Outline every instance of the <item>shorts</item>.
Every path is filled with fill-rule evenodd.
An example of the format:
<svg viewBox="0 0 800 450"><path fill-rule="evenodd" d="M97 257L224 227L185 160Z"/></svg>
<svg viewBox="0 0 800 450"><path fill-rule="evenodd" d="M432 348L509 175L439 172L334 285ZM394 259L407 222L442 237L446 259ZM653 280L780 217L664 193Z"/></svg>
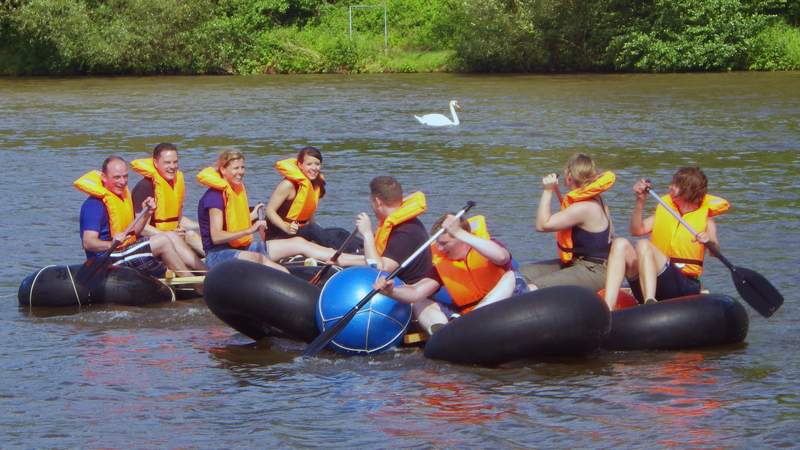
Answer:
<svg viewBox="0 0 800 450"><path fill-rule="evenodd" d="M217 249L212 249L206 254L205 263L209 270L223 262L238 258L238 255L243 251L249 251L268 256L267 244L259 238L254 238L249 246L244 250L236 249L229 247L224 247Z"/></svg>
<svg viewBox="0 0 800 450"><path fill-rule="evenodd" d="M656 292L655 294L656 300L663 300L701 293L701 284L699 279L686 276L673 264L668 262L657 277ZM632 294L641 303L645 301L641 288L638 277L634 279L628 279Z"/></svg>
<svg viewBox="0 0 800 450"><path fill-rule="evenodd" d="M122 250L110 254L110 259L115 266L122 266L132 268L145 274L158 278L163 277L166 271L166 266L151 253L149 238L142 237Z"/></svg>
<svg viewBox="0 0 800 450"><path fill-rule="evenodd" d="M606 271L606 264L594 260L590 261L577 256L571 265L565 266L557 259L523 265L520 270L527 281L539 288L567 285L575 285L585 287L595 292L605 287Z"/></svg>

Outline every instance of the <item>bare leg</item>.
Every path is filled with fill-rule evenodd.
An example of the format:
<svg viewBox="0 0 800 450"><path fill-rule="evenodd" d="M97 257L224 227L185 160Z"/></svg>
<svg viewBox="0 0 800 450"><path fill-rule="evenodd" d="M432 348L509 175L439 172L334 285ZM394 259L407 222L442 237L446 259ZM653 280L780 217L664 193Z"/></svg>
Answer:
<svg viewBox="0 0 800 450"><path fill-rule="evenodd" d="M612 243L607 264L607 269L604 300L608 306L610 311L615 310L617 302L618 293L623 281L623 277L626 276L630 278L635 277L638 272L637 254L631 243L626 238L615 238Z"/></svg>
<svg viewBox="0 0 800 450"><path fill-rule="evenodd" d="M194 250L192 250L183 238L175 232L164 232L163 234L169 238L175 250L185 265L194 270L206 270L206 266ZM184 276L187 274L180 274Z"/></svg>
<svg viewBox="0 0 800 450"><path fill-rule="evenodd" d="M639 278L641 289L646 302L649 299L655 299L658 272L668 261L667 257L660 252L649 240L641 240L637 243L636 250L638 255L639 265Z"/></svg>
<svg viewBox="0 0 800 450"><path fill-rule="evenodd" d="M474 309L477 309L504 299L511 297L516 286L516 280L514 271L510 270L504 273L504 274L492 290L476 305Z"/></svg>
<svg viewBox="0 0 800 450"><path fill-rule="evenodd" d="M414 302L412 306L414 314L417 319L420 326L429 334L433 334L431 327L437 324L441 324L444 325L448 323L448 319L442 311L439 305L434 301L427 299L424 299Z"/></svg>
<svg viewBox="0 0 800 450"><path fill-rule="evenodd" d="M335 250L306 240L300 237L291 237L293 238L272 240L268 241L268 250L270 259L276 261L286 257L299 254L323 261L329 260L335 252Z"/></svg>
<svg viewBox="0 0 800 450"><path fill-rule="evenodd" d="M258 263L286 273L289 273L288 269L274 262L268 257L262 254L250 251L242 251L237 255L237 259Z"/></svg>
<svg viewBox="0 0 800 450"><path fill-rule="evenodd" d="M159 233L150 237L150 248L154 256L162 261L167 268L172 270L177 273L183 273L188 272L188 268L178 254L172 243L172 240L164 233Z"/></svg>

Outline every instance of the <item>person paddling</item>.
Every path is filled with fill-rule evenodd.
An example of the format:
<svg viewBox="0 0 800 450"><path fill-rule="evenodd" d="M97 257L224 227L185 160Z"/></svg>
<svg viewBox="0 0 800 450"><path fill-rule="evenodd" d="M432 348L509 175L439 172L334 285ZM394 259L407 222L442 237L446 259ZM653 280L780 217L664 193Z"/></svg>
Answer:
<svg viewBox="0 0 800 450"><path fill-rule="evenodd" d="M614 238L610 252L605 290L605 300L611 310L616 308L618 292L624 276L628 279L633 295L641 304L699 293L701 289L700 279L706 247L711 247L719 253L719 242L714 217L727 211L731 205L724 199L707 194L707 177L699 167L683 167L676 172L669 187L669 194L662 197L663 201L680 215L698 234L697 238L661 205L656 206L655 214L643 220L643 211L650 183L643 179L636 182L633 188L637 198L630 222L630 231L633 236L642 236L652 233L650 239L639 240L635 247L626 238Z"/></svg>
<svg viewBox="0 0 800 450"><path fill-rule="evenodd" d="M613 226L607 206L601 195L612 187L616 178L613 172L598 173L593 160L587 154L577 153L570 158L564 170L565 183L571 189L562 199L558 190L558 177L553 172L542 179L543 188L536 218L536 230L540 232L556 232L558 259L521 266L520 270L532 289L561 285L578 285L596 291L604 286L606 275L606 263L613 233ZM554 192L560 200L561 210L553 214L550 209Z"/></svg>
<svg viewBox="0 0 800 450"><path fill-rule="evenodd" d="M182 254L194 253L180 240L184 248L178 249L174 240L164 234L153 235L149 238L142 236L142 231L152 215L152 211L158 207L157 202L151 197L146 197L142 202L141 207L146 209L145 218L134 225L129 235L123 233L134 220L134 209L133 202L128 186L128 165L124 159L113 154L104 160L101 171L91 170L73 183L75 187L89 196L83 203L80 213L80 231L82 243L87 259L94 257L112 248L114 240L122 243L109 255L113 264L129 266L154 276L163 276L165 267L177 272L187 272L191 270L202 270L206 267L196 258L183 258Z"/></svg>
<svg viewBox="0 0 800 450"><path fill-rule="evenodd" d="M513 268L511 254L504 245L490 237L484 216L474 216L469 219L456 219L453 214L444 214L431 228L432 235L442 228L446 230L431 247L433 268L421 279L413 284L397 286L381 277L373 286L386 295L404 303L412 303L414 314L422 328L430 335L453 318L490 304L529 291L525 281ZM441 288L447 291L447 295L435 295Z"/></svg>

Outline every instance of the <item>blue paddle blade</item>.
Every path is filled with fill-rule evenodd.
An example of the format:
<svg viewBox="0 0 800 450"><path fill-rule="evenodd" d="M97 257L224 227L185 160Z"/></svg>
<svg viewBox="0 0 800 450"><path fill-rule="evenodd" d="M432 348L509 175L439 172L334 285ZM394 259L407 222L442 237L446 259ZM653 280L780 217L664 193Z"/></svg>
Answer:
<svg viewBox="0 0 800 450"><path fill-rule="evenodd" d="M752 270L741 267L736 267L731 272L735 286L738 292L743 299L760 314L764 317L769 317L777 311L784 302L784 298L776 288L764 277L760 274Z"/></svg>

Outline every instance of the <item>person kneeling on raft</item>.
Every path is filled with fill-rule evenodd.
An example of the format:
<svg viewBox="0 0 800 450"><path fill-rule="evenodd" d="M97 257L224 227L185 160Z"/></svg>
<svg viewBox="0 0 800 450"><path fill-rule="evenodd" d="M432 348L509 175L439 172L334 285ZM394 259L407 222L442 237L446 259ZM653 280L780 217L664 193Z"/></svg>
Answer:
<svg viewBox="0 0 800 450"><path fill-rule="evenodd" d="M661 199L680 214L685 221L699 233L697 238L661 205L656 206L655 214L643 220L642 215L650 184L646 179L639 180L632 188L638 198L630 220L630 233L636 237L652 233L650 240L644 239L638 241L635 248L626 238L614 238L610 253L604 299L611 310L616 307L618 292L623 280L623 275L627 277L632 293L641 304L699 293L701 289L700 277L706 248L712 246L719 250L716 224L713 217L727 211L730 205L725 199L707 194L707 176L697 167L680 168L674 175L667 194Z"/></svg>
<svg viewBox="0 0 800 450"><path fill-rule="evenodd" d="M130 234L125 236L124 232L134 220L134 209L132 197L128 187L128 165L124 159L114 154L105 159L100 172L93 170L87 173L74 182L75 187L89 196L83 203L80 213L80 231L82 243L87 259L111 249L114 239L121 243L109 257L115 265L123 265L131 267L153 276L163 276L166 268L179 272L186 272L190 270L201 270L205 268L200 259L182 256L193 253L183 241L176 242L164 234L158 234L149 238L140 236L152 213L158 206L152 197L145 198L142 203L142 208L148 208L144 215L134 226Z"/></svg>
<svg viewBox="0 0 800 450"><path fill-rule="evenodd" d="M196 176L199 182L209 188L198 203L198 220L206 256L206 264L210 269L224 261L235 258L259 263L288 273L287 269L275 262L285 257L300 254L304 256L326 261L333 257L335 250L308 241L300 237L267 241L263 240L266 224L264 220L256 220L258 212L264 205L260 203L251 211L243 180L245 173L245 157L239 150L227 149L221 152L215 166L205 168ZM340 265L362 264L363 257L356 255L342 254L336 262ZM252 237L258 232L256 240Z"/></svg>
<svg viewBox="0 0 800 450"><path fill-rule="evenodd" d="M532 289L563 285L577 285L596 291L604 286L606 275L606 264L613 234L613 226L608 209L601 194L611 188L615 181L615 174L609 171L598 174L593 161L588 155L579 153L572 156L564 169L565 183L571 190L561 199L558 188L558 179L556 174L549 174L542 179L543 189L536 217L536 231L541 232L556 232L559 259L539 262L522 266L520 270ZM551 214L551 203L554 192L561 203L561 211Z"/></svg>
<svg viewBox="0 0 800 450"><path fill-rule="evenodd" d="M410 285L396 286L381 277L373 286L385 295L404 303L412 303L414 314L422 328L430 334L453 318L490 304L528 291L525 281L512 267L512 257L507 248L489 236L484 216L475 216L467 220L448 213L437 220L431 230L432 234L444 227L445 231L432 246L433 268L424 278ZM443 287L448 291L450 303L433 300L434 296Z"/></svg>

